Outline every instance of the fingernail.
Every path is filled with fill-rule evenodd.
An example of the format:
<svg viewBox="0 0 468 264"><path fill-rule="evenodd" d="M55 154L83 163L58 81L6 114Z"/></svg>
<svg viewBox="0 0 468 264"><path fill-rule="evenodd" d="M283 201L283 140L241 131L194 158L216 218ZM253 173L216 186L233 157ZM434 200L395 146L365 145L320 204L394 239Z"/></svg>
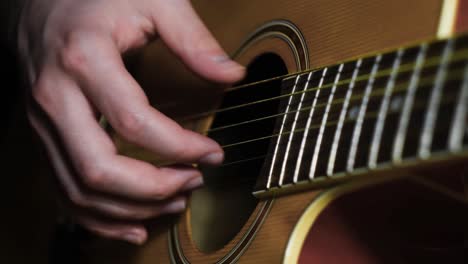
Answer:
<svg viewBox="0 0 468 264"><path fill-rule="evenodd" d="M224 154L219 152L214 152L216 153L211 153L200 159L199 162L203 164L212 165L218 165L222 163L224 158Z"/></svg>
<svg viewBox="0 0 468 264"><path fill-rule="evenodd" d="M123 237L125 240L131 243L139 245L143 244L145 238L140 235L133 233L126 233L128 234L124 234Z"/></svg>
<svg viewBox="0 0 468 264"><path fill-rule="evenodd" d="M212 59L215 62L219 64L222 64L223 67L234 68L241 70L245 69L245 67L234 61L229 57L226 55L216 55L218 56L213 56Z"/></svg>
<svg viewBox="0 0 468 264"><path fill-rule="evenodd" d="M184 211L186 207L186 203L185 199L180 199L175 201L174 201L170 203L165 207L164 211L167 213L178 213Z"/></svg>
<svg viewBox="0 0 468 264"><path fill-rule="evenodd" d="M203 178L201 177L197 177L193 179L192 179L185 184L183 188L183 191L188 191L193 190L202 186L203 184Z"/></svg>
<svg viewBox="0 0 468 264"><path fill-rule="evenodd" d="M218 56L214 56L213 55L212 60L217 63L222 63L229 62L231 59L226 55L216 55Z"/></svg>

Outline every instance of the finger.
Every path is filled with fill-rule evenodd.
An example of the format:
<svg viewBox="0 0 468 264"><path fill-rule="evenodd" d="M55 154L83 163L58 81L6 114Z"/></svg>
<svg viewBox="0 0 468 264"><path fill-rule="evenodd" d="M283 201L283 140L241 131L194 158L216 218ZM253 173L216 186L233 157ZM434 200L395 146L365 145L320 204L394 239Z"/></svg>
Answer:
<svg viewBox="0 0 468 264"><path fill-rule="evenodd" d="M147 239L147 231L142 224L133 223L118 223L113 221L100 219L100 218L81 212L77 212L79 213L75 213L75 218L78 223L90 231L100 236L111 239L123 240L135 244L140 245L144 243Z"/></svg>
<svg viewBox="0 0 468 264"><path fill-rule="evenodd" d="M181 196L162 202L155 204L154 203L148 204L125 202L102 198L103 197L88 197L89 201L83 208L89 208L99 213L115 219L128 220L146 220L163 215L181 213L186 207L186 198Z"/></svg>
<svg viewBox="0 0 468 264"><path fill-rule="evenodd" d="M51 157L52 163L64 188L67 195L73 204L83 209L89 209L111 217L127 220L143 220L166 214L178 213L183 211L186 205L186 201L185 197L177 197L168 201L155 204L145 204L133 202L127 202L91 194L80 189L73 176L69 168L67 168L63 153L59 153L59 148L50 134L34 112L29 110L29 117L33 126L45 144ZM186 186L186 190L198 187L192 183Z"/></svg>
<svg viewBox="0 0 468 264"><path fill-rule="evenodd" d="M223 158L222 150L217 143L199 134L182 128L176 123L150 106L144 93L140 87L127 71L124 66L118 51L110 39L96 38L89 37L86 41L69 50L63 54L63 65L67 71L75 76L88 97L105 116L114 129L127 140L150 150L161 157L182 163L193 163L202 162L212 164L218 164L222 162Z"/></svg>
<svg viewBox="0 0 468 264"><path fill-rule="evenodd" d="M152 19L158 33L171 50L177 55L195 72L204 77L214 81L231 83L240 80L245 73L245 68L237 63L229 59L225 52L206 27L191 6L190 1L184 0L173 1L159 0L157 1L148 1L149 9L142 11L147 13Z"/></svg>
<svg viewBox="0 0 468 264"><path fill-rule="evenodd" d="M79 174L82 181L88 188L138 200L163 200L169 198L179 191L187 188L197 182L201 184L201 175L199 171L189 166L169 167L157 168L147 163L122 156L117 155L112 142L95 120L89 104L84 96L75 84L63 75L53 71L42 78L34 94L36 99L46 111L55 125L75 170ZM46 133L42 133L46 144L53 159L58 160L59 152L54 140ZM57 162L56 167L64 167L64 162ZM70 179L64 179L64 184L71 185ZM51 84L61 88L59 89L50 89ZM65 168L59 170L64 173Z"/></svg>
<svg viewBox="0 0 468 264"><path fill-rule="evenodd" d="M181 213L186 208L186 198L182 196L174 198L169 200L156 203L155 202L149 203L123 201L120 199L110 199L94 195L85 195L78 201L73 201L74 205L79 208L88 210L115 219L135 221L138 220L146 220L163 215Z"/></svg>

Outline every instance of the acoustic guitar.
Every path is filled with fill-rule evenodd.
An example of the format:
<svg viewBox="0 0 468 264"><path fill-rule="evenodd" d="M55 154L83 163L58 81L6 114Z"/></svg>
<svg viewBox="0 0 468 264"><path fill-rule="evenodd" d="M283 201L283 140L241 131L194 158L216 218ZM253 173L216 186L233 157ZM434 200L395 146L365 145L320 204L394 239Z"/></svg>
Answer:
<svg viewBox="0 0 468 264"><path fill-rule="evenodd" d="M128 67L145 90L153 105L186 127L207 135L221 144L227 156L222 166L202 169L206 186L190 194L188 210L181 215L161 218L147 223L150 228L149 242L140 247L83 235L73 237L74 250L58 245L67 263L178 263L468 263L468 36L462 33L468 29L468 0L397 0L387 1L343 0L277 1L255 0L221 1L197 0L192 3L214 35L236 60L249 67L246 80L229 87L220 87L200 79L190 72L158 41L128 58ZM35 207L34 213L18 213L25 219L34 219L39 231L22 231L24 236L35 234L20 246L27 248L28 256L11 257L12 262L58 249L49 245L55 229L48 221L56 210ZM157 164L158 160L149 153L123 141L107 126L121 153ZM44 205L52 200L43 196L35 203ZM49 257L36 257L35 264ZM33 188L44 189L42 181Z"/></svg>

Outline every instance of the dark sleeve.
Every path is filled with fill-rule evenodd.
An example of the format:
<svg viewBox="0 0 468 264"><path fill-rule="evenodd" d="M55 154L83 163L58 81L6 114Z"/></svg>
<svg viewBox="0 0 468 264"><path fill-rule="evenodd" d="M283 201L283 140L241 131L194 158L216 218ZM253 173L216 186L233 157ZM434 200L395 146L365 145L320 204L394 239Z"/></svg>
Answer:
<svg viewBox="0 0 468 264"><path fill-rule="evenodd" d="M22 92L19 83L19 71L16 47L16 33L18 22L19 13L23 0L0 0L0 27L1 29L0 34L1 44L0 49L3 54L0 60L0 69L2 69L2 78L1 83L0 110L2 114L2 123L9 123L14 107L17 107L20 103L20 95Z"/></svg>
<svg viewBox="0 0 468 264"><path fill-rule="evenodd" d="M2 48L6 46L13 48L16 44L16 33L18 22L19 15L22 6L25 0L1 0L0 4L1 32Z"/></svg>

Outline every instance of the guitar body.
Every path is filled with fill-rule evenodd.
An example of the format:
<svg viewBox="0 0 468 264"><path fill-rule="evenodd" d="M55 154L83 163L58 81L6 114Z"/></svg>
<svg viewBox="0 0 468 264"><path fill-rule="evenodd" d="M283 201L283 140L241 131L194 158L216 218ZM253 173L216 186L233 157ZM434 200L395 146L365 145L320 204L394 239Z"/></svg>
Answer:
<svg viewBox="0 0 468 264"><path fill-rule="evenodd" d="M87 237L79 246L79 263L133 263L138 264L165 263L427 263L462 263L466 252L468 209L466 191L463 186L463 178L468 166L465 158L447 162L387 170L377 173L369 173L359 179L283 195L255 198L252 193L254 186L233 181L231 189L223 185L225 191L200 190L193 193L188 210L183 215L158 219L148 224L151 230L149 240L144 246L136 247L124 243ZM356 0L271 1L263 0L213 1L197 0L192 3L209 28L225 49L244 65L249 65L249 79L255 81L329 65L356 57L468 30L468 21L466 17L467 1L421 0L366 1ZM145 90L155 107L177 120L185 127L204 133L221 117L210 115L188 120L187 115L214 110L226 103L219 92L220 88L196 77L180 64L161 42L157 41L137 55L129 58L129 68ZM115 139L123 153L153 162L151 155L126 144L116 137ZM247 175L255 181L261 168L249 170L235 170L229 174ZM42 234L35 233L39 240L50 240L51 225L44 225ZM432 178L429 183L419 178ZM40 217L42 222L47 222L48 217ZM44 199L41 204L46 204L51 199ZM214 175L221 180L224 175ZM235 191L237 185L241 191Z"/></svg>
<svg viewBox="0 0 468 264"><path fill-rule="evenodd" d="M261 199L252 207L247 196L251 196L251 188L239 193L226 190L227 195L207 194L202 190L194 193L189 210L177 219L161 220L151 224L154 228L150 241L140 249L97 240L87 255L92 263L209 263L323 263L394 263L413 262L438 263L442 262L461 263L464 252L463 246L453 241L466 241L466 227L461 219L467 220L467 204L405 178L411 176L434 174L434 168L426 166L415 170L391 170L377 177L295 194ZM441 13L445 1L267 1L258 0L251 1L217 2L200 0L193 3L207 25L228 52L244 65L250 65L253 81L328 65L365 54L436 37L445 31L440 26L442 15L449 19L450 15ZM143 87L177 87L173 92L152 94L151 90L145 89L157 107L177 119L220 107L221 99L215 88L188 73L167 51L160 43L156 43L131 62L133 72ZM211 116L181 123L189 128L203 132L217 121ZM444 176L448 174L463 175L463 161L435 168ZM257 172L240 171L238 175L251 173L250 177L257 178ZM176 102L193 102L182 109ZM458 28L463 28L463 19L458 15ZM276 68L266 74L261 68ZM275 58L266 58L264 54L276 54ZM467 4L460 1L459 10ZM172 77L161 80L158 75ZM127 153L136 152L127 147ZM221 178L227 175L216 175Z"/></svg>

